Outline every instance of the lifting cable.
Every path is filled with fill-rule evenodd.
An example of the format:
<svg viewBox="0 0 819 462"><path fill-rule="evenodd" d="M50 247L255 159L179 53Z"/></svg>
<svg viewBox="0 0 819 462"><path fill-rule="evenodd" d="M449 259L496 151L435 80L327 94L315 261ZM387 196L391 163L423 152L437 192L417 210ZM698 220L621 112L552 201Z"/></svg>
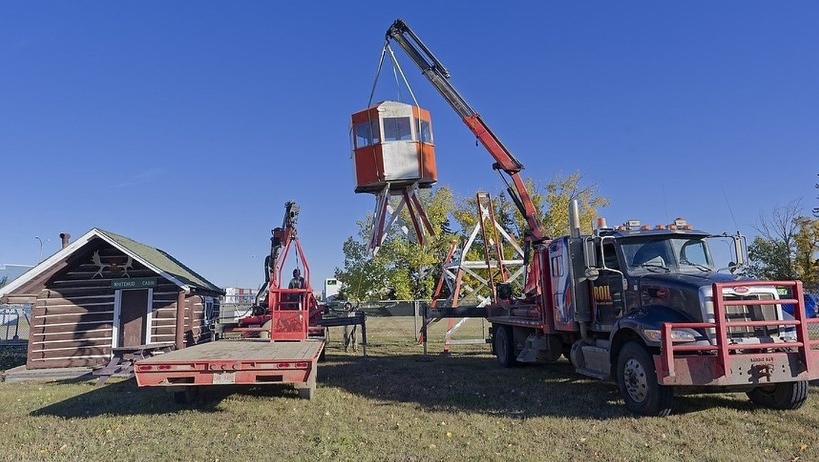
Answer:
<svg viewBox="0 0 819 462"><path fill-rule="evenodd" d="M367 107L371 106L376 87L379 79L386 53L388 52L393 66L393 71L398 88L399 94L399 100L401 99L400 92L400 86L398 80L398 76L400 75L402 81L407 88L415 106L420 107L408 80L405 75L390 45L389 40L387 40L382 50L377 69L375 78L368 101Z"/></svg>
<svg viewBox="0 0 819 462"><path fill-rule="evenodd" d="M382 67L386 51L389 44L388 40L382 50L376 72L375 79L372 86L371 91L366 107L370 107L378 81Z"/></svg>

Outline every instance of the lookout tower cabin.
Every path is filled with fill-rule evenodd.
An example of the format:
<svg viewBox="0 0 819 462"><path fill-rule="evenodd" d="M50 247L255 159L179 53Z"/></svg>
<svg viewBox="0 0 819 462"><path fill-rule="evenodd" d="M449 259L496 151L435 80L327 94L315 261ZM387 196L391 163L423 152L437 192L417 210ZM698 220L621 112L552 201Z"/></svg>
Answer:
<svg viewBox="0 0 819 462"><path fill-rule="evenodd" d="M417 241L423 244L425 234L433 234L432 229L417 194L420 188L430 188L437 180L437 174L431 125L429 111L409 104L391 101L384 101L352 115L352 138L354 171L356 183L355 192L376 194L373 229L369 245L370 250L374 255L385 238L385 230L394 223L405 204L411 220ZM390 203L391 196L401 196L400 202L394 208Z"/></svg>
<svg viewBox="0 0 819 462"><path fill-rule="evenodd" d="M409 104L391 101L384 101L352 115L352 130L353 158L356 182L355 192L379 194L388 186L390 191L400 191L417 183L417 188L430 188L437 180L437 175L430 117L429 111Z"/></svg>

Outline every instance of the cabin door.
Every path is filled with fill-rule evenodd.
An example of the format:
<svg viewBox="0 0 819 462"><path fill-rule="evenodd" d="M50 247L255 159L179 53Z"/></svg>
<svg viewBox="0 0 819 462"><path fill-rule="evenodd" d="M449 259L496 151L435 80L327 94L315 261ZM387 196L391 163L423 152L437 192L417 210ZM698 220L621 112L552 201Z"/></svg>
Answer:
<svg viewBox="0 0 819 462"><path fill-rule="evenodd" d="M118 328L118 336L117 347L129 347L146 344L146 338L147 316L150 298L149 289L145 290L125 290L121 291Z"/></svg>

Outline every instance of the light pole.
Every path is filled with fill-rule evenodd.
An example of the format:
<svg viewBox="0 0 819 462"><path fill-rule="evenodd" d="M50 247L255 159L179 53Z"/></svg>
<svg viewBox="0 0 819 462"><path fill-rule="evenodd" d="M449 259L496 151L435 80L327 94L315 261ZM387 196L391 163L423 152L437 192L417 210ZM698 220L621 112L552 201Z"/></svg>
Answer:
<svg viewBox="0 0 819 462"><path fill-rule="evenodd" d="M38 236L35 236L35 239L39 241L40 248L39 249L39 256L38 263L42 261L42 260L43 240Z"/></svg>

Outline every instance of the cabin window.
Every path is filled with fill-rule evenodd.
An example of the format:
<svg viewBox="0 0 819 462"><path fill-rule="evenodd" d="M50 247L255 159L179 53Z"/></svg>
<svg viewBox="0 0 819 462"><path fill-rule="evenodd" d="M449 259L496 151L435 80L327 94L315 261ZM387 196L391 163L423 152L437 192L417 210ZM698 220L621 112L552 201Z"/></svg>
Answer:
<svg viewBox="0 0 819 462"><path fill-rule="evenodd" d="M612 244L608 244L603 246L603 250L604 262L606 268L609 269L619 270L619 264L614 246Z"/></svg>
<svg viewBox="0 0 819 462"><path fill-rule="evenodd" d="M432 138L431 125L429 121L423 120L419 120L419 138L421 142L427 143L431 143L433 142Z"/></svg>
<svg viewBox="0 0 819 462"><path fill-rule="evenodd" d="M384 141L411 141L412 137L410 119L409 117L392 117L392 118L383 118L384 134Z"/></svg>
<svg viewBox="0 0 819 462"><path fill-rule="evenodd" d="M354 134L355 148L358 148L368 146L379 143L379 133L377 119L363 122L356 123L354 127Z"/></svg>
<svg viewBox="0 0 819 462"><path fill-rule="evenodd" d="M686 241L675 239L673 241L675 248L680 247L678 253L680 257L680 263L683 265L687 265L712 267L712 264L709 258L705 242L701 240L694 239Z"/></svg>

